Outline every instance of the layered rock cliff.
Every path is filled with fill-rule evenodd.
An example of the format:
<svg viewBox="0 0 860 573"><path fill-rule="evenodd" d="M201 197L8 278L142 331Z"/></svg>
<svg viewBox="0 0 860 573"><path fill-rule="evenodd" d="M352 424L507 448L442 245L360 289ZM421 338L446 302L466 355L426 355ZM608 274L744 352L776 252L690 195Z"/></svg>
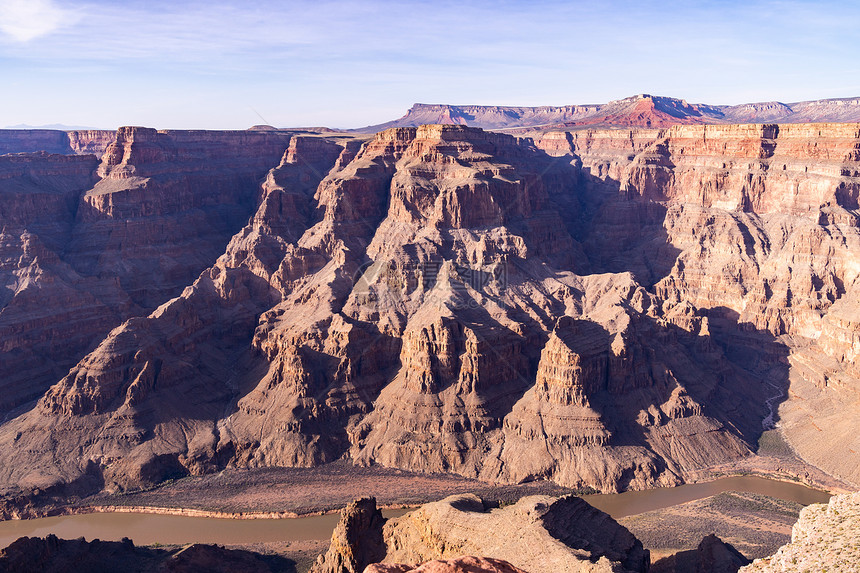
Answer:
<svg viewBox="0 0 860 573"><path fill-rule="evenodd" d="M125 128L117 132L58 132L68 155L39 153L0 155L0 276L5 287L0 293L0 385L0 415L43 394L112 329L131 316L145 314L179 292L218 257L230 236L244 224L256 201L259 181L284 152L290 136L282 134L200 132L174 134L139 128ZM47 148L43 132L35 132L33 146ZM83 152L110 149L102 161ZM9 132L0 132L0 142L9 137Z"/></svg>
<svg viewBox="0 0 860 573"><path fill-rule="evenodd" d="M120 130L97 169L101 180L81 195L65 260L77 272L113 280L133 308L152 310L118 325L43 395L36 406L0 426L0 481L9 494L76 483L118 490L227 467L310 466L347 456L356 463L439 471L505 482L541 479L604 491L676 484L708 467L750 455L762 430L778 421L800 454L848 480L860 479L848 461L858 433L838 405L856 403L854 310L860 134L857 125L680 126L667 129L559 131L528 140L460 126L389 129L365 141L318 137L291 137L275 132L179 133L130 128ZM213 264L182 289L194 269L217 252L216 243L255 200L256 211ZM803 416L826 416L841 440L827 456L828 432L809 440ZM813 400L830 404L822 414L809 408Z"/></svg>
<svg viewBox="0 0 860 573"><path fill-rule="evenodd" d="M1 129L0 134L0 155L8 154L42 152L56 154L76 154L81 155L92 154L100 156L115 138L115 131L97 130L89 130L65 131L45 129Z"/></svg>
<svg viewBox="0 0 860 573"><path fill-rule="evenodd" d="M602 203L585 231L587 252L612 253L612 259L594 259L596 272L630 270L664 302L690 304L708 319L713 338L750 371L762 377L772 387L766 424L779 423L795 450L808 461L856 484L859 478L854 455L860 445L855 417L841 415L858 405L855 323L857 268L860 129L857 124L684 126L661 130L592 131L545 135L537 144L555 156L574 154L581 158L592 188L617 187L627 199ZM657 242L642 233L642 227L656 229ZM612 245L622 245L623 253L612 252Z"/></svg>

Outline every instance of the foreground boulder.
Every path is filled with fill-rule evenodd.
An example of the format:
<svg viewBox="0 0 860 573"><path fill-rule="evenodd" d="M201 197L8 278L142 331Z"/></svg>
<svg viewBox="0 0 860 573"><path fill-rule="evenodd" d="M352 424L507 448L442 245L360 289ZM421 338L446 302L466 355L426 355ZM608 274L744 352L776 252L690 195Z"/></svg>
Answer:
<svg viewBox="0 0 860 573"><path fill-rule="evenodd" d="M791 543L783 546L771 557L756 560L750 565L740 570L746 573L783 573L799 571L816 571L845 572L857 571L860 563L860 492L832 497L828 504L813 504L803 509L797 522L793 527Z"/></svg>
<svg viewBox="0 0 860 573"><path fill-rule="evenodd" d="M465 556L459 558L444 560L437 560L429 561L418 566L413 566L402 564L387 564L381 563L369 565L363 573L525 573L524 571L503 560L471 556Z"/></svg>
<svg viewBox="0 0 860 573"><path fill-rule="evenodd" d="M427 504L401 517L383 521L372 498L361 499L346 508L340 523L333 534L331 547L317 562L312 570L316 573L360 572L364 567L378 561L384 564L424 563L428 561L454 559L470 554L505 560L515 567L532 573L648 571L649 553L631 533L605 513L594 508L578 497L529 496L508 507L490 509L480 497L470 494L452 496L438 502ZM384 539L380 554L376 554L379 535ZM359 547L359 539L370 540L366 546Z"/></svg>

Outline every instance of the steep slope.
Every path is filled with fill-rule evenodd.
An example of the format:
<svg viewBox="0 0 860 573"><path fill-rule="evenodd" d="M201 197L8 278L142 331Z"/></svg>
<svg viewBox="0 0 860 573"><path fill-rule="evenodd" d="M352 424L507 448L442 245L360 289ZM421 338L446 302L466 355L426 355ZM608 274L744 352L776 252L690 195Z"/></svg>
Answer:
<svg viewBox="0 0 860 573"><path fill-rule="evenodd" d="M80 350L90 344L90 336L94 333L103 334L119 321L118 313L129 304L116 293L100 292L98 283L77 274L60 256L72 230L75 210L79 194L94 183L97 160L94 156L64 156L40 153L0 156L0 286L0 397L0 414L5 415L9 409L38 397L80 357Z"/></svg>
<svg viewBox="0 0 860 573"><path fill-rule="evenodd" d="M281 157L289 140L289 134L197 132L175 134L139 128L124 128L116 132L46 132L79 151L109 149L100 165L95 155L53 155L45 153L0 155L0 278L4 287L0 293L0 388L0 416L6 417L9 410L40 396L116 326L129 317L146 314L178 293L221 254L230 236L245 223L255 204L259 181ZM32 145L45 147L45 134L36 131ZM0 131L0 142L10 134Z"/></svg>
<svg viewBox="0 0 860 573"><path fill-rule="evenodd" d="M772 386L767 424L778 422L796 451L810 462L856 484L860 479L854 453L860 445L856 418L843 414L858 406L856 316L857 301L858 199L860 195L860 127L856 124L818 124L814 125L682 126L661 130L586 131L545 136L537 144L555 155L577 154L594 187L616 186L633 202L609 202L594 207L595 216L582 232L586 252L612 254L606 258L593 258L594 270L617 271L629 268L665 302L689 304L707 317L713 336L731 359ZM630 210L643 199L650 200L651 210ZM657 234L642 234L650 226Z"/></svg>
<svg viewBox="0 0 860 573"><path fill-rule="evenodd" d="M156 482L177 473L199 473L225 466L313 465L349 454L355 461L508 481L542 478L605 490L679 483L688 472L746 455L761 430L767 388L710 340L708 324L689 303L665 302L645 290L630 273L575 275L595 264L571 234L589 220L592 197L575 158L554 159L525 140L456 126L426 126L385 131L359 148L314 138L293 138L281 164L266 178L256 216L231 242L224 255L177 298L117 328L42 398L36 408L0 427L0 476L8 493L78 481L81 487L123 488ZM600 191L600 201L626 201L647 212L653 201L616 190Z"/></svg>

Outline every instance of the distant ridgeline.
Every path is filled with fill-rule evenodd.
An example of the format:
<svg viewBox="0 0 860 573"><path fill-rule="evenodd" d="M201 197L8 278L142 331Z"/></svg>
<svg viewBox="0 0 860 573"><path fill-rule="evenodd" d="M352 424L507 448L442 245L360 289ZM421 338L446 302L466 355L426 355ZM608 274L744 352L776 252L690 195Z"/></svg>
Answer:
<svg viewBox="0 0 860 573"><path fill-rule="evenodd" d="M592 126L660 127L682 124L789 123L848 122L860 122L860 97L852 98L818 100L792 103L766 102L730 106L724 105L690 104L680 99L643 94L603 104L529 107L429 104L416 104L400 119L355 130L361 132L372 133L392 127L416 126L424 124L457 124L490 129L541 128L552 129Z"/></svg>

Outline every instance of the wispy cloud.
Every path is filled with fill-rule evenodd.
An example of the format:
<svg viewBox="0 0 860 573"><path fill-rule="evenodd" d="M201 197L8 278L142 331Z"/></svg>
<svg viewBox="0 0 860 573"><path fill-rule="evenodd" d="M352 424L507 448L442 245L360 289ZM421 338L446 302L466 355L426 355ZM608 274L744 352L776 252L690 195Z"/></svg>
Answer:
<svg viewBox="0 0 860 573"><path fill-rule="evenodd" d="M14 42L28 42L32 40L52 33L64 26L73 23L77 18L74 12L60 7L51 0L0 0L0 31Z"/></svg>

